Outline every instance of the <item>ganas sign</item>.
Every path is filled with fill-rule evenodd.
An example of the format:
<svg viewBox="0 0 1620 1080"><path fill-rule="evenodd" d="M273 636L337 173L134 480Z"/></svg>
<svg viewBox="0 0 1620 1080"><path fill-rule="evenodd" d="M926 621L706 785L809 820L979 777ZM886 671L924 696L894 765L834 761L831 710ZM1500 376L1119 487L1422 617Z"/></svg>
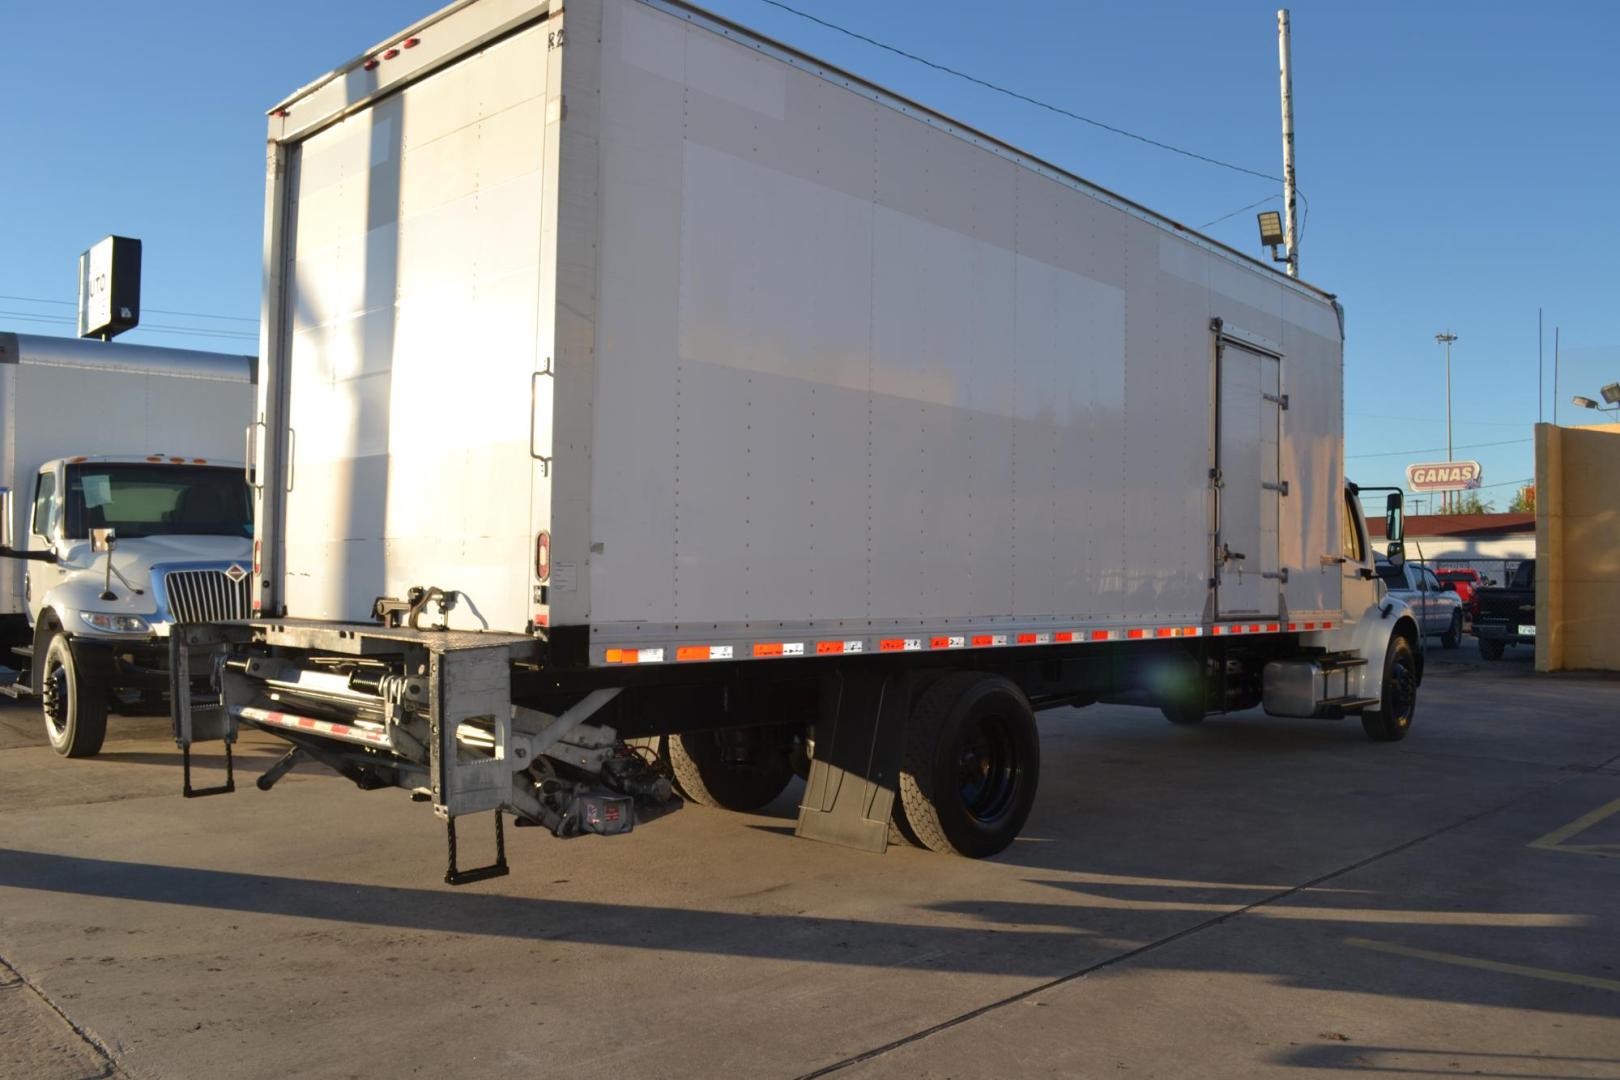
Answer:
<svg viewBox="0 0 1620 1080"><path fill-rule="evenodd" d="M1475 461L1454 461L1441 463L1415 464L1408 466L1406 472L1408 488L1414 492L1447 491L1479 488L1482 472L1480 464Z"/></svg>

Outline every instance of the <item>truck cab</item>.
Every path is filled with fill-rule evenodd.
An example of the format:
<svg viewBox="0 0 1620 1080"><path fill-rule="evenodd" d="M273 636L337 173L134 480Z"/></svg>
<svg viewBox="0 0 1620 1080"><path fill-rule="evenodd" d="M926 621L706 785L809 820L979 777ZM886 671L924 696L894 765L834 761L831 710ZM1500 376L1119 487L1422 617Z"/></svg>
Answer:
<svg viewBox="0 0 1620 1080"><path fill-rule="evenodd" d="M168 680L168 634L176 623L247 618L252 560L252 505L243 465L190 456L153 454L136 456L78 456L48 461L38 470L27 493L0 493L8 533L17 519L9 503L19 496L27 501L26 538L6 537L0 555L27 560L23 589L27 625L13 651L25 660L9 691L15 697L39 696L50 745L66 757L93 756L102 746L108 712L162 711Z"/></svg>

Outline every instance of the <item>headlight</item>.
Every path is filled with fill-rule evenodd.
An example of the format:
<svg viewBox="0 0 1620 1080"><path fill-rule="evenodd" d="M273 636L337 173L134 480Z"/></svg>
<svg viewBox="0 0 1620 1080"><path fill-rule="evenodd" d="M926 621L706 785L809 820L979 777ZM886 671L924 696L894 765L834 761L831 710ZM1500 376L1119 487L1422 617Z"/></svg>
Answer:
<svg viewBox="0 0 1620 1080"><path fill-rule="evenodd" d="M113 613L93 612L81 612L81 617L86 624L100 631L112 633L150 633L150 626L145 618L133 615Z"/></svg>

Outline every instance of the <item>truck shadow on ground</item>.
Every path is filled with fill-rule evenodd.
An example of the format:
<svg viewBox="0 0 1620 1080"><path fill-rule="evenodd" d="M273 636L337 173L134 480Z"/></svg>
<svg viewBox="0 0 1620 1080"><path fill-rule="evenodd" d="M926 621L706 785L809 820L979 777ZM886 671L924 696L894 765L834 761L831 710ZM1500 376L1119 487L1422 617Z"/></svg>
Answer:
<svg viewBox="0 0 1620 1080"><path fill-rule="evenodd" d="M1228 917L1277 888L1270 886L1097 876L1091 881L1035 881L1065 893L1064 903L1010 903L958 900L923 906L947 918L946 924L880 919L830 918L807 913L755 913L457 892L324 881L0 849L0 887L256 915L290 917L379 929L754 959L1032 978L1051 986L1128 957L1134 966L1257 974L1303 987L1343 985L1336 973L1313 974L1287 962L1292 951L1227 950L1220 968L1177 962L1178 950L1156 948ZM1554 934L1589 927L1597 919L1580 913L1416 911L1380 908L1380 896L1328 888L1276 909L1292 921L1363 933L1375 928L1445 925L1465 920L1472 933L1534 934L1541 953ZM1394 977L1373 992L1483 1005L1500 1003L1501 990L1477 978L1410 981ZM1516 1007L1620 1017L1620 992L1568 992L1515 996Z"/></svg>

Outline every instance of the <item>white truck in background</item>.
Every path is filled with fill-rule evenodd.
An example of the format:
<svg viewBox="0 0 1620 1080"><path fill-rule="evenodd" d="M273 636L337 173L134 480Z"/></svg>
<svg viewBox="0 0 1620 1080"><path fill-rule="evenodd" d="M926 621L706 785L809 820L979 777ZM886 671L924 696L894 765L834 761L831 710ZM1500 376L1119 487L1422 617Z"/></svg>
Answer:
<svg viewBox="0 0 1620 1080"><path fill-rule="evenodd" d="M674 785L693 801L752 810L806 773L799 834L882 851L892 827L927 848L983 857L1011 843L1032 807L1041 762L1033 710L1109 699L1155 705L1177 724L1260 705L1282 717L1356 716L1373 740L1401 740L1411 723L1421 671L1420 634L1406 606L1382 596L1357 490L1343 480L1341 311L1331 295L977 131L678 0L466 0L425 19L276 105L269 114L263 363L252 451L257 536L251 619L178 627L171 637L176 737L183 749L255 726L292 744L260 788L310 758L369 788L405 788L447 821L452 884L505 872L502 814L564 834L628 829L635 799L658 800ZM495 811L497 860L471 872L457 862L456 819ZM1388 527L1399 560L1400 495L1391 493Z"/></svg>
<svg viewBox="0 0 1620 1080"><path fill-rule="evenodd" d="M245 426L251 418L257 365L255 357L0 332L0 530L0 650L17 672L0 690L15 698L39 698L50 745L66 756L85 757L100 751L109 712L163 712L168 688L168 631L175 621L247 616L252 519L242 455Z"/></svg>

